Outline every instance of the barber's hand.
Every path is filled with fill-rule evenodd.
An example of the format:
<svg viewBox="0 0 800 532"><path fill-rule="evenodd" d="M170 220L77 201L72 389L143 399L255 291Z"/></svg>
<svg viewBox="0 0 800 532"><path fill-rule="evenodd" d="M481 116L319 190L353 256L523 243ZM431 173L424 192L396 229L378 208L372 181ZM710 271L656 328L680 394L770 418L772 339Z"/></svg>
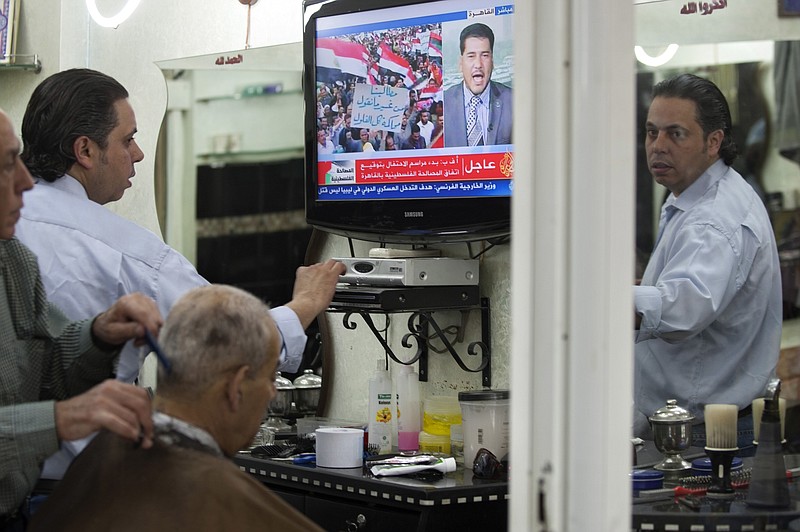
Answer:
<svg viewBox="0 0 800 532"><path fill-rule="evenodd" d="M150 298L139 293L135 293L120 297L109 309L96 317L92 325L92 333L97 339L110 345L119 345L131 339L137 339L135 345L142 345L145 329L149 330L156 338L163 322L160 312L155 302Z"/></svg>
<svg viewBox="0 0 800 532"><path fill-rule="evenodd" d="M335 288L340 276L346 273L346 268L343 263L330 259L325 262L298 268L293 291L293 299L286 306L290 308L295 312L303 327L307 328L318 314L327 308L331 301L335 292Z"/></svg>
<svg viewBox="0 0 800 532"><path fill-rule="evenodd" d="M145 389L111 379L97 385L84 393L63 401L55 402L55 421L57 434L60 440L71 440L83 438L103 428L134 441L141 439L141 447L151 448L153 436L152 411L149 394Z"/></svg>

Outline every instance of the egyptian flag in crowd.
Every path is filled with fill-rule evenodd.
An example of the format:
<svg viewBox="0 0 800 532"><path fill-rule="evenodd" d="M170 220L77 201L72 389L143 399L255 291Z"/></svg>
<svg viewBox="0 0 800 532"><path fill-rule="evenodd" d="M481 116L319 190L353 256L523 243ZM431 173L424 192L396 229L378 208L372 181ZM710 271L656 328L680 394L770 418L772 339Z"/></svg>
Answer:
<svg viewBox="0 0 800 532"><path fill-rule="evenodd" d="M418 92L420 100L427 99L435 99L441 101L442 99L441 94L441 88L433 84L426 84L424 88L423 88Z"/></svg>
<svg viewBox="0 0 800 532"><path fill-rule="evenodd" d="M410 89L420 91L424 89L428 86L429 82L429 78L427 77L419 77L421 78L417 79L411 87L409 87Z"/></svg>
<svg viewBox="0 0 800 532"><path fill-rule="evenodd" d="M422 52L422 44L421 40L418 35L417 37L413 38L411 42L412 44L412 50L416 52Z"/></svg>
<svg viewBox="0 0 800 532"><path fill-rule="evenodd" d="M428 46L428 57L443 57L442 52L442 38L440 34L434 32L430 32L430 38Z"/></svg>
<svg viewBox="0 0 800 532"><path fill-rule="evenodd" d="M436 81L433 75L426 77L420 77L410 88L417 91L419 100L430 99L442 100L442 88Z"/></svg>
<svg viewBox="0 0 800 532"><path fill-rule="evenodd" d="M351 74L363 78L367 78L367 61L369 54L366 48L360 44L348 41L331 38L322 38L317 40L317 66L322 68L337 69L342 72Z"/></svg>
<svg viewBox="0 0 800 532"><path fill-rule="evenodd" d="M416 77L413 72L409 63L400 56L394 53L385 43L381 43L379 50L380 57L379 66L385 69L404 76L404 84L408 87L413 86L416 81Z"/></svg>
<svg viewBox="0 0 800 532"><path fill-rule="evenodd" d="M368 84L372 85L376 85L380 84L379 81L380 77L377 63L373 62L369 65L368 74Z"/></svg>

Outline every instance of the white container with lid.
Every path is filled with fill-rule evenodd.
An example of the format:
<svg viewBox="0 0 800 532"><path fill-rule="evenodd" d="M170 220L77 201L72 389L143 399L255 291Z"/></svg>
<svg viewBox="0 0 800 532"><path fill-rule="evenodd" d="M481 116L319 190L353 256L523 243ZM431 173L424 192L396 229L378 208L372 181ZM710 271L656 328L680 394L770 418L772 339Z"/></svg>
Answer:
<svg viewBox="0 0 800 532"><path fill-rule="evenodd" d="M509 446L509 390L473 390L459 393L459 401L462 412L462 428L464 443L464 467L471 469L476 455L480 448L485 448L493 453L500 461L508 454Z"/></svg>
<svg viewBox="0 0 800 532"><path fill-rule="evenodd" d="M364 431L360 429L336 427L322 427L315 430L316 442L316 463L317 467L336 468L354 468L363 466L364 436Z"/></svg>

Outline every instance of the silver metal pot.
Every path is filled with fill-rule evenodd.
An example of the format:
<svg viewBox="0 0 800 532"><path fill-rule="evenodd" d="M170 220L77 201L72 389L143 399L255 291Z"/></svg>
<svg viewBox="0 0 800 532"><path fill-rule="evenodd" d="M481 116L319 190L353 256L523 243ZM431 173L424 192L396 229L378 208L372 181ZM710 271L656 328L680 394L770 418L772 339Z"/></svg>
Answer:
<svg viewBox="0 0 800 532"><path fill-rule="evenodd" d="M276 372L275 384L277 391L275 398L269 403L267 412L268 416L276 416L280 417L286 414L294 398L294 392L295 388L292 381L282 376L280 372Z"/></svg>
<svg viewBox="0 0 800 532"><path fill-rule="evenodd" d="M294 394L296 405L302 415L315 415L316 413L320 398L322 385L322 377L317 375L310 369L306 369L303 374L297 377L293 382L294 388Z"/></svg>
<svg viewBox="0 0 800 532"><path fill-rule="evenodd" d="M654 443L657 449L665 455L664 461L653 467L658 470L667 471L681 471L691 469L691 464L681 457L680 453L690 448L692 439L692 422L695 418L692 414L678 405L676 399L670 399L665 406L656 411L649 419L653 432Z"/></svg>

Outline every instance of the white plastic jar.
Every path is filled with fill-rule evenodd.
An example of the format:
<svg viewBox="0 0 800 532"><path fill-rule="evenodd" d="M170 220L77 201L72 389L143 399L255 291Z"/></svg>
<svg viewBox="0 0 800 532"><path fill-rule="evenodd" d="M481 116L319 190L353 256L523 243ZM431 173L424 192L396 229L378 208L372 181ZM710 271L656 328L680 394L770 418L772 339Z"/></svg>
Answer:
<svg viewBox="0 0 800 532"><path fill-rule="evenodd" d="M509 390L474 390L460 392L458 396L462 414L462 428L464 444L464 466L471 469L476 455L480 448L485 448L493 453L500 461L508 454L509 444Z"/></svg>

